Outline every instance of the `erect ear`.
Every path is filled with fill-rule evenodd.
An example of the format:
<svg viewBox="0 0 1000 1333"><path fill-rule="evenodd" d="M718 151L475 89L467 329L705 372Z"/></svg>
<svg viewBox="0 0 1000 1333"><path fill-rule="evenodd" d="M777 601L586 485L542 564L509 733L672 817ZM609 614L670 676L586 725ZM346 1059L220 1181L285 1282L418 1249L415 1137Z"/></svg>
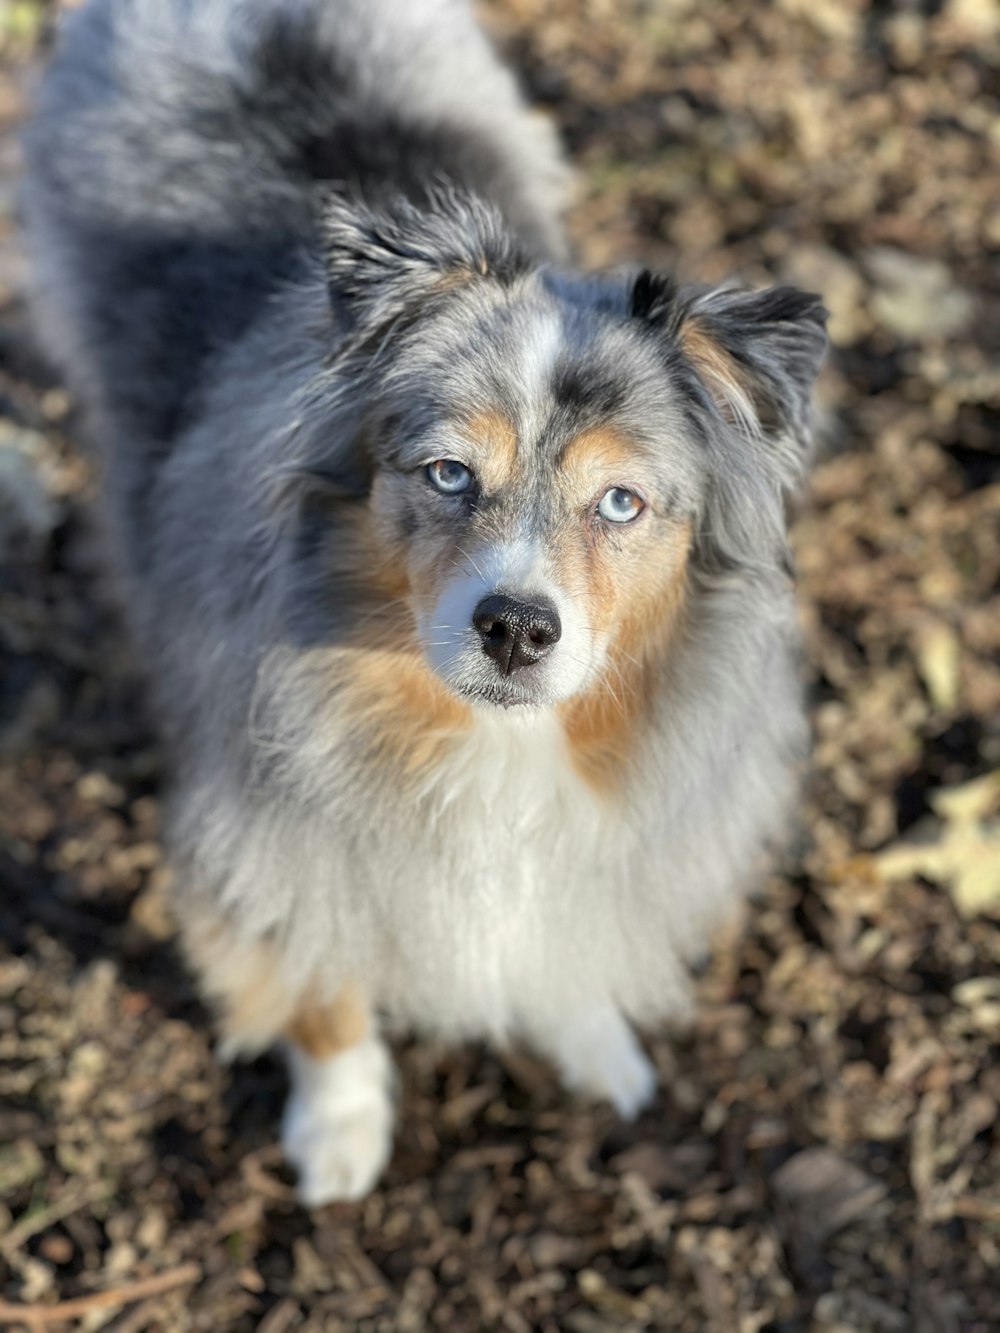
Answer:
<svg viewBox="0 0 1000 1333"><path fill-rule="evenodd" d="M428 302L466 284L489 279L506 284L528 268L528 261L515 244L499 213L475 196L447 187L431 187L425 204L418 206L403 197L375 206L339 195L328 196L322 219L330 297L335 313L349 331L365 337L416 317Z"/></svg>
<svg viewBox="0 0 1000 1333"><path fill-rule="evenodd" d="M680 293L670 279L644 272L632 284L631 314L658 328L695 377L693 388L707 414L705 434L710 482L705 544L714 559L750 563L780 557L785 548L784 498L799 483L807 461L810 438L810 397L826 345L826 312L817 296L784 286L751 293L721 288L694 294Z"/></svg>
<svg viewBox="0 0 1000 1333"><path fill-rule="evenodd" d="M826 346L826 312L819 297L787 286L750 292L720 288L685 297L670 280L645 272L636 279L632 295L632 314L662 324L697 375L720 416L761 447L761 462L771 465L780 484L790 488L800 476L809 439L811 393Z"/></svg>

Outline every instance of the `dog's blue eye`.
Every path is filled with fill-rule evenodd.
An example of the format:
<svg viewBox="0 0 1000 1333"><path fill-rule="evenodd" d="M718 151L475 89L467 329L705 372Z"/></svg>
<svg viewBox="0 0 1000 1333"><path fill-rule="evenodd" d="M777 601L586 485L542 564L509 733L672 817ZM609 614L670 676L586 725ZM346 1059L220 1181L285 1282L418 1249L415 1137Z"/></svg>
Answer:
<svg viewBox="0 0 1000 1333"><path fill-rule="evenodd" d="M639 496L625 488L613 488L604 494L598 505L598 512L605 520L616 523L627 523L637 518L645 506Z"/></svg>
<svg viewBox="0 0 1000 1333"><path fill-rule="evenodd" d="M455 460L436 460L428 465L426 471L428 479L435 488L443 494L454 495L468 491L472 484L472 473L466 466Z"/></svg>

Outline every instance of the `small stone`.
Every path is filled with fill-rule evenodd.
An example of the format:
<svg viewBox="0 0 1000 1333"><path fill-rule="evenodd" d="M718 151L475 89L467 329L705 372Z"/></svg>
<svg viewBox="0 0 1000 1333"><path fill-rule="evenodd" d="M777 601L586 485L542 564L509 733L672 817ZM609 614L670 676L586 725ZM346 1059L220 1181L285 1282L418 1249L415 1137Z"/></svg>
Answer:
<svg viewBox="0 0 1000 1333"><path fill-rule="evenodd" d="M57 1234L53 1234L43 1238L39 1245L39 1250L45 1259L57 1265L64 1265L72 1259L74 1252L73 1244L67 1237Z"/></svg>

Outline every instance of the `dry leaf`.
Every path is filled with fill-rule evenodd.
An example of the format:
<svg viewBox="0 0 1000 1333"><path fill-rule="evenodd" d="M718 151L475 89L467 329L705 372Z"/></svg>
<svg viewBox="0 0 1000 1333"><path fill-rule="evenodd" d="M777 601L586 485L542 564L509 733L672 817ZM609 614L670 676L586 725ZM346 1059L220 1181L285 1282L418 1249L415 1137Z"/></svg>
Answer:
<svg viewBox="0 0 1000 1333"><path fill-rule="evenodd" d="M958 703L960 682L961 645L954 629L947 623L935 620L927 622L919 628L916 638L916 661L920 675L935 708L942 712L953 712Z"/></svg>
<svg viewBox="0 0 1000 1333"><path fill-rule="evenodd" d="M897 843L871 858L871 866L880 878L890 881L918 875L949 888L962 916L972 916L985 911L1000 910L1000 818L989 818L1000 804L1000 770L956 788L939 791L930 800L940 819L940 823L920 825L926 841L911 840Z"/></svg>
<svg viewBox="0 0 1000 1333"><path fill-rule="evenodd" d="M787 1213L795 1235L815 1247L854 1220L867 1214L886 1197L886 1187L831 1148L815 1147L800 1152L783 1164L771 1177L771 1186L778 1203Z"/></svg>

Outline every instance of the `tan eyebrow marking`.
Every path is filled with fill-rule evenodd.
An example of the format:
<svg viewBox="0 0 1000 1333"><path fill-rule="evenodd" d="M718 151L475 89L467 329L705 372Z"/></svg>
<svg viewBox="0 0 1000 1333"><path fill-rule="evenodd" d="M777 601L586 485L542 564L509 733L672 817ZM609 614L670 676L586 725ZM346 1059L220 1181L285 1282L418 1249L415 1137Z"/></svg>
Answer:
<svg viewBox="0 0 1000 1333"><path fill-rule="evenodd" d="M471 414L461 425L462 433L477 450L478 463L477 470L480 478L488 490L500 489L514 479L519 471L518 446L518 434L514 421L498 410L484 410Z"/></svg>
<svg viewBox="0 0 1000 1333"><path fill-rule="evenodd" d="M636 465L642 459L643 445L624 431L609 424L589 428L575 435L565 443L558 457L557 464L565 489L575 505L597 503L602 486L628 485Z"/></svg>
<svg viewBox="0 0 1000 1333"><path fill-rule="evenodd" d="M563 447L558 460L563 469L572 472L592 469L598 467L624 467L630 465L637 455L638 446L628 435L612 426L591 427L571 438Z"/></svg>

